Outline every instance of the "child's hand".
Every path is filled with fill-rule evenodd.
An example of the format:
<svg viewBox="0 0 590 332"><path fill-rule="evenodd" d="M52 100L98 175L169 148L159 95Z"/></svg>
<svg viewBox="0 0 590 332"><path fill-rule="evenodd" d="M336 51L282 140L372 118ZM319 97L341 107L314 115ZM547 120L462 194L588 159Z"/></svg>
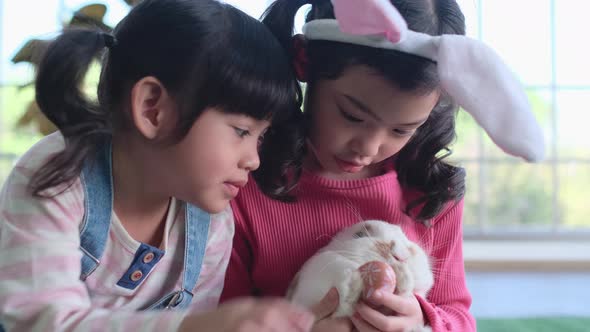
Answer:
<svg viewBox="0 0 590 332"><path fill-rule="evenodd" d="M313 314L306 310L288 302L283 299L275 299L267 298L263 299L249 298L243 298L227 302L219 306L217 310L210 312L197 315L187 315L179 328L179 332L200 331L231 332L235 331L246 332L264 332L271 331L306 332L310 331L315 319Z"/></svg>
<svg viewBox="0 0 590 332"><path fill-rule="evenodd" d="M316 321L312 330L314 332L352 332L352 325L350 319L346 318L330 318L329 316L338 308L339 302L339 295L336 288L332 288L324 297L324 298L311 309L315 317Z"/></svg>
<svg viewBox="0 0 590 332"><path fill-rule="evenodd" d="M357 309L351 320L355 327L361 332L385 331L384 332L410 331L424 326L424 317L419 303L415 296L407 297L385 292L377 292L370 298L373 303L383 306L388 311L393 311L393 315L386 315L381 312L370 307L366 304L361 302L357 305Z"/></svg>

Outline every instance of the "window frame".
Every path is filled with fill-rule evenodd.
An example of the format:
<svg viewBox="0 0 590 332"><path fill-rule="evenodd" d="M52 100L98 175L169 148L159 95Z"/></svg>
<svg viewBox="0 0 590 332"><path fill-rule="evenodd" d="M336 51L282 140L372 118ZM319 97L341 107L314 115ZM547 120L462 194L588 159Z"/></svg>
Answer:
<svg viewBox="0 0 590 332"><path fill-rule="evenodd" d="M549 17L551 73L549 85L525 85L526 91L538 91L549 92L550 98L549 106L550 110L550 129L551 135L545 142L549 146L548 157L538 164L551 167L551 218L549 226L543 225L542 230L516 224L516 229L510 230L503 230L493 226L489 221L490 216L487 210L489 199L486 192L486 184L494 180L488 176L489 166L517 164L524 162L514 159L490 156L486 148L483 130L478 129L477 142L477 153L475 158L463 158L459 155L454 161L460 165L475 164L478 169L476 174L468 174L469 180L477 182L478 207L475 212L477 219L474 226L464 226L464 239L473 242L481 241L520 240L535 241L541 243L554 240L565 241L590 241L590 227L577 227L565 228L560 214L559 197L561 185L559 170L559 166L565 164L590 165L590 158L560 158L558 143L559 138L557 101L559 92L577 90L590 92L590 85L561 85L557 83L557 64L556 35L557 24L556 11L556 0L549 0ZM476 13L477 35L472 37L485 42L483 37L484 1L492 0L476 0Z"/></svg>

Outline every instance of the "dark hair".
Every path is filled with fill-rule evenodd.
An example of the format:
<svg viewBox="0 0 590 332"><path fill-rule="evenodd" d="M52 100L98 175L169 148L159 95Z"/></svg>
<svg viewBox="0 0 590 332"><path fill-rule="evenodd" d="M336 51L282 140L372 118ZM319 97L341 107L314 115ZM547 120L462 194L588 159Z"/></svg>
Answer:
<svg viewBox="0 0 590 332"><path fill-rule="evenodd" d="M40 64L36 81L36 98L43 113L59 128L65 139L65 149L51 158L32 178L30 188L35 195L42 196L41 191L63 183L71 183L80 173L83 163L94 155L97 145L106 137L121 130L129 130L130 118L126 111L131 89L136 82L146 76L153 76L161 81L178 105L179 120L171 142L179 141L185 136L204 109L213 107L229 113L245 114L258 119L269 119L278 124L287 120L290 113L300 113L292 102L299 88L292 74L285 51L262 23L231 6L212 0L144 0L132 9L129 13L113 30L112 35L90 30L67 30L51 44ZM93 58L105 50L98 90L98 103L89 102L80 90L80 84Z"/></svg>
<svg viewBox="0 0 590 332"><path fill-rule="evenodd" d="M405 147L391 159L396 169L401 186L406 189L420 193L419 197L407 204L406 213L411 214L419 220L425 222L439 213L447 202L462 199L465 190L464 169L445 163L444 158L451 154L448 146L455 140L455 117L458 106L447 96L443 94L425 124L420 127ZM422 94L427 94L439 88L439 79L434 61L417 56L396 51L328 41L318 41L310 40L307 45L307 55L309 63L307 92L313 93L314 83L320 80L338 78L349 65L365 65L373 69L402 90ZM408 23L409 29L433 35L450 34L465 34L464 16L455 0L391 0ZM293 59L292 40L294 17L301 6L310 1L276 0L263 15L263 21L271 30ZM306 17L307 22L317 19L334 18L333 8L330 1L318 0L313 2L312 6ZM300 150L296 156L300 158L305 153ZM277 183L265 178L265 184ZM301 136L297 146L304 146ZM300 171L295 170L290 172L298 175ZM419 208L419 213L413 213L415 208ZM301 163L290 162L300 167Z"/></svg>

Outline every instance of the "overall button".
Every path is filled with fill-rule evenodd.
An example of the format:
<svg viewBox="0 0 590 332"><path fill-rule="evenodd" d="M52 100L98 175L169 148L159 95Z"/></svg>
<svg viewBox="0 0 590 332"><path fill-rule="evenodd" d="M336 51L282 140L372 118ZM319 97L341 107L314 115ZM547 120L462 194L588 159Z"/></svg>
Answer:
<svg viewBox="0 0 590 332"><path fill-rule="evenodd" d="M152 252L150 252L146 254L143 258L143 262L147 264L151 262L152 262L155 257L154 253Z"/></svg>
<svg viewBox="0 0 590 332"><path fill-rule="evenodd" d="M143 275L143 274L140 270L136 270L130 275L130 279L135 282L141 279Z"/></svg>

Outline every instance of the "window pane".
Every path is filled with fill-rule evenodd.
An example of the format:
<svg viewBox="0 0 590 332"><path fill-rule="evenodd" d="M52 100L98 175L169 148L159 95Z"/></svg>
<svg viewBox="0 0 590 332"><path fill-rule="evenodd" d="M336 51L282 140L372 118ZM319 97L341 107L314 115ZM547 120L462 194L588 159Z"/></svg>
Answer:
<svg viewBox="0 0 590 332"><path fill-rule="evenodd" d="M456 124L456 129L457 137L456 141L452 146L453 154L449 159L456 160L461 160L466 159L473 160L479 157L480 151L479 143L480 141L481 131L473 118L467 112L460 110L457 115Z"/></svg>
<svg viewBox="0 0 590 332"><path fill-rule="evenodd" d="M4 181L8 176L12 169L13 165L13 160L12 156L0 154L0 189L3 185Z"/></svg>
<svg viewBox="0 0 590 332"><path fill-rule="evenodd" d="M37 133L32 123L21 128L17 128L17 123L24 115L29 105L33 100L34 90L32 86L20 89L16 86L0 87L0 153L5 154L12 154L19 155L23 153L42 136Z"/></svg>
<svg viewBox="0 0 590 332"><path fill-rule="evenodd" d="M527 85L549 85L551 81L551 72L550 17L550 0L482 0L482 37L485 42L492 46Z"/></svg>
<svg viewBox="0 0 590 332"><path fill-rule="evenodd" d="M256 18L260 18L260 17L264 11L269 5L270 1L262 0L253 1L235 0L224 0L223 2L228 3L236 7L252 16Z"/></svg>
<svg viewBox="0 0 590 332"><path fill-rule="evenodd" d="M587 20L588 14L590 11L590 1L586 0L560 0L555 2L556 36L556 72L557 84L562 85L590 85L590 67L587 60L590 59L590 47L587 41L581 36L586 36L585 31L588 31Z"/></svg>
<svg viewBox="0 0 590 332"><path fill-rule="evenodd" d="M558 119L557 123L558 129L558 146L560 158L577 158L590 159L590 89L586 90L570 91L559 91L557 95L557 103Z"/></svg>
<svg viewBox="0 0 590 332"><path fill-rule="evenodd" d="M457 0L457 4L458 3L465 17L466 27L467 28L466 35L477 39L479 35L479 31L478 12L477 0Z"/></svg>
<svg viewBox="0 0 590 332"><path fill-rule="evenodd" d="M57 15L55 15L58 5L58 0L30 1L0 1L0 5L3 6L2 15L0 22L1 27L0 32L0 62L0 82L5 83L7 82L21 84L25 83L31 80L32 76L30 67L28 63L23 63L15 65L10 61L29 39L34 38L47 38L47 35L54 32L58 29Z"/></svg>
<svg viewBox="0 0 590 332"><path fill-rule="evenodd" d="M552 225L552 193L553 187L552 183L551 166L544 164L508 163L504 164L488 165L488 175L485 185L488 212L487 223L490 227L502 231L526 227L532 230L538 228L544 229Z"/></svg>
<svg viewBox="0 0 590 332"><path fill-rule="evenodd" d="M590 199L590 163L568 163L559 166L559 174L560 186L558 195L561 221L565 228L584 227L590 229L590 205L588 200Z"/></svg>
<svg viewBox="0 0 590 332"><path fill-rule="evenodd" d="M469 162L462 165L466 171L466 187L464 211L463 221L466 232L475 231L479 230L479 210L481 206L479 195L480 182L479 181L479 169L480 171L479 163L475 162Z"/></svg>

